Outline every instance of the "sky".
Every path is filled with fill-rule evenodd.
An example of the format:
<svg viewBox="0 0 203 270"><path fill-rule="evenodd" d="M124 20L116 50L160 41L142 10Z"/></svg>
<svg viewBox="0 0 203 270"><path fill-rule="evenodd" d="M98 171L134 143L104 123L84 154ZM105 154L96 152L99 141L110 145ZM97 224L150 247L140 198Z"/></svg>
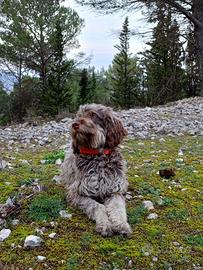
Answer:
<svg viewBox="0 0 203 270"><path fill-rule="evenodd" d="M117 51L114 45L119 44L119 34L126 16L130 17L129 18L129 27L136 32L145 32L149 27L140 10L130 14L122 13L117 13L109 15L102 15L88 7L81 6L76 4L74 0L65 0L64 5L73 8L79 15L79 16L85 20L85 26L82 31L79 37L80 48L71 52L72 56L80 52L84 52L87 56L91 56L91 60L90 65L96 67L96 69L107 68L112 63L113 57ZM146 48L146 44L147 38L142 38L141 35L136 35L130 38L130 51L134 54L138 52L142 51Z"/></svg>

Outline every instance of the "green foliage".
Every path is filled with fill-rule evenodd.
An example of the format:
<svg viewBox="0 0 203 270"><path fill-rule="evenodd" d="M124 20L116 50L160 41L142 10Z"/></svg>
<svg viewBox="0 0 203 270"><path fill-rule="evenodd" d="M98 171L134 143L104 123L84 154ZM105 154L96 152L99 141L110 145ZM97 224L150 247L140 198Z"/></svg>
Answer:
<svg viewBox="0 0 203 270"><path fill-rule="evenodd" d="M11 119L9 119L10 117L8 113L9 109L10 96L9 98L9 96L3 88L3 86L0 82L0 125L4 125L8 123L7 122Z"/></svg>
<svg viewBox="0 0 203 270"><path fill-rule="evenodd" d="M65 152L61 150L60 151L56 151L51 153L49 153L45 155L44 155L43 159L47 161L45 162L48 164L54 164L57 159L59 159L64 160L65 156Z"/></svg>
<svg viewBox="0 0 203 270"><path fill-rule="evenodd" d="M10 95L10 111L11 117L13 121L22 121L26 117L33 117L40 113L41 109L40 101L41 97L41 91L39 83L39 79L27 76L23 77L22 78L21 83L16 83L13 90Z"/></svg>
<svg viewBox="0 0 203 270"><path fill-rule="evenodd" d="M42 2L38 1L24 0L17 1L13 0L3 0L2 5L0 24L1 28L0 32L1 36L0 53L0 57L17 80L17 84L13 102L13 111L14 120L22 121L27 112L27 108L35 108L35 114L41 114L48 111L52 115L56 114L62 108L71 102L68 98L69 92L69 73L72 68L72 61L68 61L65 57L65 51L70 50L78 46L77 37L80 32L83 25L83 21L74 10L59 4L63 1L46 0ZM22 84L22 80L25 72L30 71L37 74L38 81L38 85L32 88L31 93L29 88L25 94ZM40 103L40 108L36 105L35 99L33 95L38 97L38 101L37 105ZM21 99L30 96L28 104ZM40 95L36 94L39 90Z"/></svg>
<svg viewBox="0 0 203 270"><path fill-rule="evenodd" d="M202 246L203 248L203 236L199 235L189 235L191 236L186 236L185 238L185 242L190 245L198 246Z"/></svg>
<svg viewBox="0 0 203 270"><path fill-rule="evenodd" d="M177 209L173 209L168 211L166 216L168 217L166 218L177 221L186 220L189 218L189 214L187 209L175 210Z"/></svg>
<svg viewBox="0 0 203 270"><path fill-rule="evenodd" d="M87 249L89 247L93 240L92 241L92 236L88 233L84 233L84 234L81 239L81 244L83 248Z"/></svg>
<svg viewBox="0 0 203 270"><path fill-rule="evenodd" d="M140 99L139 94L140 75L140 71L136 57L132 57L129 51L129 44L130 34L128 17L126 17L123 26L119 39L121 44L114 46L119 52L115 56L113 60L112 65L108 72L108 86L112 94L112 100L115 105L119 107L129 108L136 105Z"/></svg>
<svg viewBox="0 0 203 270"><path fill-rule="evenodd" d="M102 237L95 230L95 222L92 221L81 211L74 208L70 209L73 214L70 220L65 219L49 218L44 222L28 217L29 207L34 199L29 200L22 204L19 212L15 213L15 218L22 220L18 226L12 226L10 237L1 243L0 261L5 265L13 264L15 268L28 269L35 266L40 270L44 269L44 264L39 262L36 266L36 258L39 254L39 249L28 250L22 248L18 253L16 248L11 248L12 243L22 246L26 236L36 233L36 228L46 227L46 231L43 236L45 243L40 250L47 259L47 264L53 269L101 269L112 270L116 268L121 269L166 269L170 267L180 269L193 269L195 264L198 268L202 263L202 236L201 232L202 212L202 185L203 169L201 163L203 140L202 136L193 136L171 137L166 136L164 144L156 140L140 140L134 139L126 141L123 146L122 152L129 165L127 176L130 183L130 187L133 198L126 202L129 221L132 225L133 232L129 239L121 236ZM47 187L46 191L36 197L43 195L52 200L56 197L64 204L63 209L65 209L65 188L50 181L58 171L58 167L54 164L42 166L40 161L46 153L53 153L58 148L50 145L48 149L45 145L38 149L26 149L19 147L19 152L13 151L11 162L14 169L0 170L0 203L5 203L8 197L17 197L16 202L22 199L22 193L29 194L33 192L30 186L32 179L38 178L41 185ZM173 181L163 182L156 173L160 167L160 162L171 166L173 161L176 171L176 179L180 180L181 187L176 187ZM158 219L154 220L147 219L148 214L142 207L142 201L149 199L154 202L155 211L158 215ZM152 159L152 150L156 150L156 156L153 160L153 169L147 179L143 167L144 160ZM185 164L179 171L174 163L177 156L177 149L185 147L184 158ZM160 191L159 196L151 193L144 187L144 193L141 198L139 191L142 182L148 183L148 187ZM6 149L6 144L1 148L2 155L8 158L11 156L10 149ZM32 166L20 166L22 158L28 160ZM187 167L193 167L198 173L188 174ZM48 235L55 231L58 236L54 239L49 239ZM50 219L58 223L55 228L50 226ZM22 188L18 187L21 178L21 183L29 186ZM166 215L173 210L172 215L172 219L168 219ZM177 220L177 214L182 210L186 211L179 216ZM40 209L40 212L52 212L49 210ZM144 252L149 252L151 256L144 256ZM157 262L152 261L153 256L158 258ZM130 259L133 263L131 268L128 264ZM140 142L144 143L144 147L139 146ZM10 223L7 219L8 226L10 229ZM133 177L136 173L140 177ZM180 190L187 187L185 191ZM178 242L177 247L174 242Z"/></svg>
<svg viewBox="0 0 203 270"><path fill-rule="evenodd" d="M75 270L79 269L80 263L80 262L77 256L72 256L74 257L70 257L67 261L67 269L71 270Z"/></svg>
<svg viewBox="0 0 203 270"><path fill-rule="evenodd" d="M166 3L160 2L157 6L152 15L151 21L158 23L153 30L152 42L147 43L152 47L143 53L144 57L144 65L146 69L146 77L147 99L147 104L151 106L154 105L161 104L183 98L185 94L185 76L184 71L182 68L183 54L182 44L180 41L180 36L179 27L177 21L172 18L172 10Z"/></svg>
<svg viewBox="0 0 203 270"><path fill-rule="evenodd" d="M129 222L129 223L134 225L139 223L142 222L143 218L145 217L148 212L148 210L147 210L141 205L138 206L134 208L131 208L127 210L127 214Z"/></svg>
<svg viewBox="0 0 203 270"><path fill-rule="evenodd" d="M152 186L146 182L141 182L139 186L139 193L143 195L150 194L156 195L160 195L160 190Z"/></svg>
<svg viewBox="0 0 203 270"><path fill-rule="evenodd" d="M31 220L38 221L51 220L49 219L57 218L59 215L60 210L61 210L65 207L64 202L61 198L60 196L56 195L41 194L39 195L33 199L28 208L28 216Z"/></svg>

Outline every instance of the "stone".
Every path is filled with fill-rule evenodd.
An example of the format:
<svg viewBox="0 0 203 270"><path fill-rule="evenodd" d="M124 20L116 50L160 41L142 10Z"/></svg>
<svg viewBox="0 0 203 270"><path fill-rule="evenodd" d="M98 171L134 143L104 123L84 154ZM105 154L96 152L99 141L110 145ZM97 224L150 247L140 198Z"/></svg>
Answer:
<svg viewBox="0 0 203 270"><path fill-rule="evenodd" d="M158 218L158 214L154 213L152 213L148 215L147 218L148 219L157 219Z"/></svg>
<svg viewBox="0 0 203 270"><path fill-rule="evenodd" d="M49 238L54 239L55 238L57 234L54 232L50 234L49 233Z"/></svg>
<svg viewBox="0 0 203 270"><path fill-rule="evenodd" d="M19 219L15 219L13 220L12 221L12 225L15 226L19 225L20 221Z"/></svg>
<svg viewBox="0 0 203 270"><path fill-rule="evenodd" d="M11 233L11 230L9 229L2 229L0 232L0 242L2 242L6 239L8 238Z"/></svg>
<svg viewBox="0 0 203 270"><path fill-rule="evenodd" d="M152 202L148 200L142 202L144 208L148 210L154 210L154 206Z"/></svg>
<svg viewBox="0 0 203 270"><path fill-rule="evenodd" d="M40 262L42 262L46 260L46 257L39 255L37 257L37 261Z"/></svg>
<svg viewBox="0 0 203 270"><path fill-rule="evenodd" d="M28 236L27 236L25 240L24 245L25 248L30 247L28 248L33 248L41 246L42 242L42 238L39 237L34 235L30 235Z"/></svg>
<svg viewBox="0 0 203 270"><path fill-rule="evenodd" d="M61 165L62 164L62 160L60 158L56 160L55 163L57 165Z"/></svg>
<svg viewBox="0 0 203 270"><path fill-rule="evenodd" d="M154 256L153 256L152 260L153 262L157 262L158 261L158 257Z"/></svg>
<svg viewBox="0 0 203 270"><path fill-rule="evenodd" d="M61 210L59 213L62 218L66 218L70 219L72 216L72 214L70 214L65 210Z"/></svg>
<svg viewBox="0 0 203 270"><path fill-rule="evenodd" d="M21 161L22 165L30 165L30 164L27 160L23 160Z"/></svg>
<svg viewBox="0 0 203 270"><path fill-rule="evenodd" d="M0 170L1 170L5 169L8 165L8 163L4 160L0 158Z"/></svg>

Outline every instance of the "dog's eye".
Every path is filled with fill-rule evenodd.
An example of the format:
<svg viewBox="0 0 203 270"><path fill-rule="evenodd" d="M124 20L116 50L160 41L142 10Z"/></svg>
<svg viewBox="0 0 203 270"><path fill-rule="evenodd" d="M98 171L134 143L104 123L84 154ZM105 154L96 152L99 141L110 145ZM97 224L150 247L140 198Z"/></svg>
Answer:
<svg viewBox="0 0 203 270"><path fill-rule="evenodd" d="M97 116L98 115L94 112L90 112L89 115L91 118L96 118Z"/></svg>

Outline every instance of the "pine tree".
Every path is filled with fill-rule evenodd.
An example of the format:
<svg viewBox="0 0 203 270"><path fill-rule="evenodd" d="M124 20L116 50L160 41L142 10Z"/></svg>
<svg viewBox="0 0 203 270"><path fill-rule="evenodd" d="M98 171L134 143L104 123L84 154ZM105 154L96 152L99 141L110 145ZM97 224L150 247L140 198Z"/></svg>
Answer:
<svg viewBox="0 0 203 270"><path fill-rule="evenodd" d="M175 19L172 18L171 8L164 3L160 3L156 11L151 19L158 22L153 31L152 41L148 44L152 47L144 53L145 60L144 58L147 76L146 84L147 90L147 100L148 105L164 104L164 103L182 98L184 95L184 75L184 71L182 68L182 60L183 62L182 53L182 45L180 41L179 27Z"/></svg>
<svg viewBox="0 0 203 270"><path fill-rule="evenodd" d="M10 98L6 91L3 89L3 85L0 81L0 125L4 125L5 124L10 120L10 116L9 107Z"/></svg>
<svg viewBox="0 0 203 270"><path fill-rule="evenodd" d="M136 59L132 57L129 51L129 44L130 34L128 18L127 16L124 22L122 30L119 38L120 44L114 47L119 51L115 56L112 63L112 66L109 71L109 82L110 88L112 92L112 96L114 104L119 107L129 108L136 104L136 98L138 95L138 83L139 85L138 76L138 72L137 63Z"/></svg>
<svg viewBox="0 0 203 270"><path fill-rule="evenodd" d="M76 37L80 33L83 22L75 11L60 5L62 1L48 0L39 1L37 0L3 0L2 5L0 24L1 44L0 46L1 58L6 60L12 64L11 67L15 68L19 64L19 60L21 60L20 64L24 68L35 72L39 74L41 84L44 92L47 90L47 74L49 70L49 66L55 54L55 44L52 42L56 24L59 20L61 26L61 30L63 34L63 44L65 48L70 50L78 45ZM8 53L11 47L14 53L10 54Z"/></svg>
<svg viewBox="0 0 203 270"><path fill-rule="evenodd" d="M189 26L188 29L187 38L186 57L185 61L186 69L186 93L187 97L192 97L196 96L200 93L199 84L199 69L196 54L197 56L196 49L196 45L194 35L194 33L192 29L192 26Z"/></svg>
<svg viewBox="0 0 203 270"><path fill-rule="evenodd" d="M53 47L55 52L52 60L51 61L50 66L47 77L48 77L48 90L45 97L47 110L50 114L54 115L58 114L60 110L67 106L70 102L70 86L71 74L74 67L74 60L67 60L64 53L64 45L63 41L64 39L61 25L61 21L57 21L56 24L52 39Z"/></svg>
<svg viewBox="0 0 203 270"><path fill-rule="evenodd" d="M89 79L88 72L86 68L85 68L81 71L81 75L79 83L80 90L79 91L79 102L80 104L84 104L88 102L89 96Z"/></svg>

